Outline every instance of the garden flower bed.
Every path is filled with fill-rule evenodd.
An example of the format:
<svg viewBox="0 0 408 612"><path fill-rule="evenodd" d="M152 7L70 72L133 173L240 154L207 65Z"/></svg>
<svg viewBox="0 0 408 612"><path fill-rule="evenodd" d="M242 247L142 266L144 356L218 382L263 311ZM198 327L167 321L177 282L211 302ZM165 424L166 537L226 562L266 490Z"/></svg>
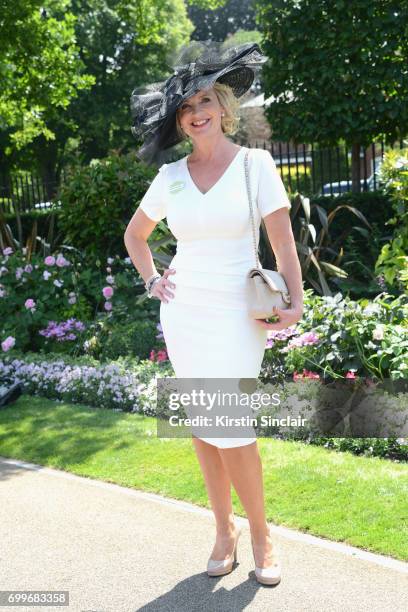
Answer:
<svg viewBox="0 0 408 612"><path fill-rule="evenodd" d="M165 413L157 411L157 382L159 378L173 378L174 373L168 361L157 361L148 360L138 361L121 358L114 363L102 364L88 357L76 360L72 358L63 359L57 355L52 359L47 359L37 354L28 354L14 357L10 354L0 359L0 384L4 385L20 381L24 393L48 398L61 402L80 403L99 408L109 408L115 411L135 413L150 416L161 416ZM260 435L284 439L302 440L307 443L321 445L338 450L346 450L359 454L385 457L404 461L408 460L408 452L407 439L402 437L382 438L364 438L336 437L305 435L300 431L294 433L266 428L258 429ZM304 377L310 381L310 376L305 373L294 376L295 385L286 385L285 397L288 402L298 401L312 404L320 392L318 387L304 386L301 381ZM269 383L258 382L261 391L271 393L277 388ZM178 413L185 416L182 408Z"/></svg>
<svg viewBox="0 0 408 612"><path fill-rule="evenodd" d="M6 248L0 261L0 340L1 344L0 385L20 381L26 393L43 396L52 399L156 416L156 378L174 376L158 318L158 300L145 300L129 258L108 257L104 268L101 261L88 262L74 249L67 255L45 256L32 255L32 264L25 261L25 254ZM408 379L408 295L392 296L384 292L372 300L362 299L354 301L338 293L332 297L317 296L310 288L304 292L304 315L297 325L278 332L269 331L259 383L265 386L281 382L309 380L326 383L337 380L394 381ZM380 439L330 438L303 436L306 441L349 450L405 459L406 454L405 438ZM319 392L319 385L309 395L309 403ZM296 394L304 394L304 387L296 386ZM281 436L278 431L270 432L265 435Z"/></svg>

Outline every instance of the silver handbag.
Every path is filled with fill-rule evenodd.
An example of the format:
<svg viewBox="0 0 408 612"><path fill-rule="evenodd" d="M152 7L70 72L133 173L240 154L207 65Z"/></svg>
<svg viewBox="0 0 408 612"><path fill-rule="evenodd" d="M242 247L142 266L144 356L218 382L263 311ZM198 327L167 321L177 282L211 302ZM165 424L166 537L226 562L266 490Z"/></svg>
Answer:
<svg viewBox="0 0 408 612"><path fill-rule="evenodd" d="M265 319L274 315L273 310L274 306L281 309L289 309L291 302L290 295L284 278L278 271L263 269L259 261L258 253L256 245L256 240L255 225L253 213L249 176L248 161L249 150L247 150L244 159L247 189L252 225L256 267L250 269L246 278L246 292L248 312L251 317L257 319Z"/></svg>

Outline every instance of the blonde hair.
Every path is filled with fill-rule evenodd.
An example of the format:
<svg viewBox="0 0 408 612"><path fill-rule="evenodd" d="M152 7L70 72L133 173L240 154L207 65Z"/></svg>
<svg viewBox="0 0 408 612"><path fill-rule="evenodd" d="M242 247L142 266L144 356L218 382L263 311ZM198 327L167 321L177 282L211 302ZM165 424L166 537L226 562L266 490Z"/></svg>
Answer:
<svg viewBox="0 0 408 612"><path fill-rule="evenodd" d="M223 83L216 81L212 88L216 93L219 103L225 110L225 115L221 119L221 126L223 133L232 135L237 132L240 119L238 113L240 106L240 102L236 97L231 87ZM177 132L184 141L188 137L181 128L179 121L179 113L177 110L176 115L176 126Z"/></svg>

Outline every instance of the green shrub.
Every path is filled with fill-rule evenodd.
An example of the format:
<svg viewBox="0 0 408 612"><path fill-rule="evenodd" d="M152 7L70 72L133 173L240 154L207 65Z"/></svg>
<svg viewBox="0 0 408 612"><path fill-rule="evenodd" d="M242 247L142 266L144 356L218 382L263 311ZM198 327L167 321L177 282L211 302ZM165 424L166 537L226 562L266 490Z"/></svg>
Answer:
<svg viewBox="0 0 408 612"><path fill-rule="evenodd" d="M105 323L88 342L88 353L97 357L101 361L107 361L116 359L123 356L130 356L141 359L148 359L150 355L151 350L161 345L156 337L159 333L154 322L149 320L134 320L136 321L121 323L111 323L107 320Z"/></svg>
<svg viewBox="0 0 408 612"><path fill-rule="evenodd" d="M332 281L342 294L346 294L353 299L358 299L362 297L373 297L383 290L392 291L392 286L384 284L383 280L375 270L375 264L385 241L389 241L392 235L392 231L386 224L392 213L392 204L389 195L379 190L359 193L349 192L336 197L323 197L313 198L313 202L325 208L329 215L338 205L346 205L354 207L361 212L370 224L370 228L362 224L346 207L332 219L331 226L332 247L340 254L337 264L348 274L346 278L333 278ZM312 223L317 220L317 213L314 209L312 216Z"/></svg>
<svg viewBox="0 0 408 612"><path fill-rule="evenodd" d="M139 203L157 172L157 169L147 167L138 160L133 152L126 155L113 154L102 160L94 160L86 167L77 167L61 188L60 194L61 208L58 212L59 229L64 233L65 242L92 255L102 257L118 254L123 257L128 256L123 239L125 230Z"/></svg>
<svg viewBox="0 0 408 612"><path fill-rule="evenodd" d="M398 291L403 291L408 294L408 147L399 151L392 150L387 153L381 168L381 177L385 184L384 188L391 198L393 215L386 224L391 227L395 226L391 239L388 243L384 245L376 263L376 272L383 275L387 282L396 286Z"/></svg>
<svg viewBox="0 0 408 612"><path fill-rule="evenodd" d="M86 256L79 251L66 247L55 255L44 257L34 252L28 260L28 255L19 251L14 252L9 246L0 257L0 343L11 337L17 349L68 353L77 355L83 351L83 342L95 334L95 329L104 328L105 323L111 330L117 325L143 320L157 320L160 301L143 298L145 292L144 285L138 278L133 265L129 258L122 260L117 256L103 261ZM71 319L81 321L87 329L74 337L64 334L65 338L59 336L59 331L40 333L52 321L59 325ZM137 335L147 343L147 331ZM113 294L106 299L104 293L108 287ZM140 348L140 343L134 345Z"/></svg>

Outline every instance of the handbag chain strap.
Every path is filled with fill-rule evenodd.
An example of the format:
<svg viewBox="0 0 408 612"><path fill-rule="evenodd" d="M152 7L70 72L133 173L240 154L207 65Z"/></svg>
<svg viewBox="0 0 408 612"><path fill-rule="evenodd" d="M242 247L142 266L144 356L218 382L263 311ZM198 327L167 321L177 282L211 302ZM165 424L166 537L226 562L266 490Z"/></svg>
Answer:
<svg viewBox="0 0 408 612"><path fill-rule="evenodd" d="M256 267L262 270L259 260L258 252L256 244L256 238L255 225L253 213L251 193L249 175L248 161L249 149L247 149L244 160L246 180L248 199L250 209L250 213L252 225L253 235L253 242L255 255Z"/></svg>

